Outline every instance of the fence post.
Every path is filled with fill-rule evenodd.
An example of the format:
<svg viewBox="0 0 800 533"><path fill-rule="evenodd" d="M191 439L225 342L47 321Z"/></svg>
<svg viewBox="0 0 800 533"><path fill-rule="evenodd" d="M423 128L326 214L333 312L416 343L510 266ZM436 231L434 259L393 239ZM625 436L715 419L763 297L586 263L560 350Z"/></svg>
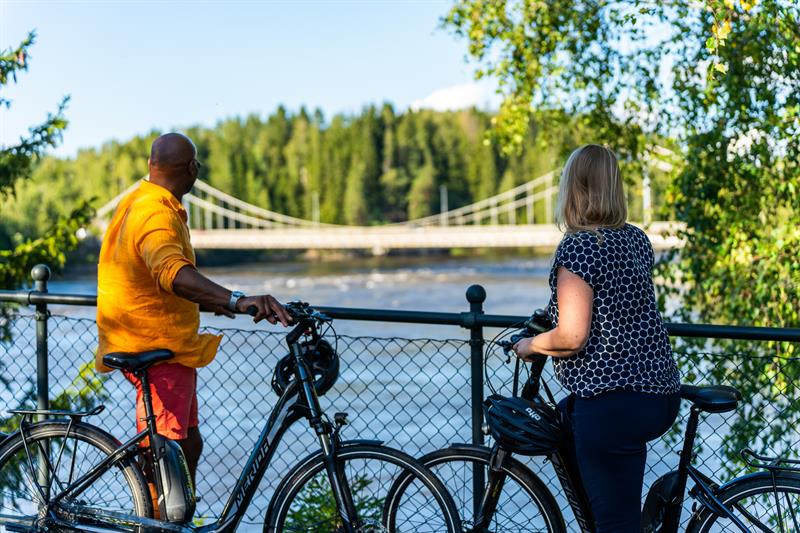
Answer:
<svg viewBox="0 0 800 533"><path fill-rule="evenodd" d="M49 313L46 303L37 303L35 316L36 326L37 383L37 409L49 409L49 391L48 344L48 323ZM48 266L43 264L39 264L33 267L31 274L34 281L34 291L40 293L48 293L47 283L51 276L51 272ZM38 419L43 421L44 417L39 415Z"/></svg>
<svg viewBox="0 0 800 533"><path fill-rule="evenodd" d="M469 287L466 292L466 297L470 305L470 312L472 319L470 330L471 364L471 395L472 417L472 444L481 446L484 442L482 429L483 423L482 409L483 395L483 348L484 344L483 327L477 323L476 318L483 313L483 304L486 298L486 291L482 286L477 284ZM473 468L473 516L477 517L485 484L483 466L475 464Z"/></svg>

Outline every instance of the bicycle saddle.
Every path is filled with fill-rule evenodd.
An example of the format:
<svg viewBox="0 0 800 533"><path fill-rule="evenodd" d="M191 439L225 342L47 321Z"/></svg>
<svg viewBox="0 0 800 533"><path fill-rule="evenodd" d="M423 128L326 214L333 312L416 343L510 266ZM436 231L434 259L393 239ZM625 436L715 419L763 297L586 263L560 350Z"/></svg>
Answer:
<svg viewBox="0 0 800 533"><path fill-rule="evenodd" d="M736 389L732 387L723 385L699 386L685 385L681 385L680 394L682 398L690 401L698 408L706 412L717 413L727 412L735 409L742 398L741 393Z"/></svg>
<svg viewBox="0 0 800 533"><path fill-rule="evenodd" d="M163 349L141 352L118 352L106 354L103 358L103 363L107 366L111 368L123 370L134 373L142 371L156 363L168 360L172 358L174 354L171 350Z"/></svg>

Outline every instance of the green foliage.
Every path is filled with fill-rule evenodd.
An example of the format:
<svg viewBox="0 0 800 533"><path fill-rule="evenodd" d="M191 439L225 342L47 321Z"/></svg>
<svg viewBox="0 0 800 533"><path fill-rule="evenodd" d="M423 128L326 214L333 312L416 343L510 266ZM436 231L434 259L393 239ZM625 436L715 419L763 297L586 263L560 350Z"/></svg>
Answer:
<svg viewBox="0 0 800 533"><path fill-rule="evenodd" d="M39 221L28 233L13 240L0 238L0 288L13 289L30 283L30 268L39 263L44 263L56 270L64 266L67 253L76 247L79 241L78 230L89 223L93 215L93 211L88 201L75 199L60 217L56 216ZM31 128L27 137L21 138L18 144L11 146L0 146L0 201L5 200L9 206L14 204L13 196L17 187L28 182L47 149L56 146L67 123L63 114L68 99L64 98L59 105L56 113L49 115L44 123ZM28 69L29 49L35 41L35 33L31 32L17 48L0 51L0 87L17 81L17 73ZM65 407L71 402L84 407L92 404L97 400L93 386L99 384L87 369L82 368L72 387L52 400L54 408ZM10 341L10 325L13 318L13 309L0 305L0 343ZM0 106L9 107L11 102L0 97ZM5 218L7 211L4 205L0 222ZM8 380L0 375L0 382L7 386ZM8 420L0 420L0 425L8 424Z"/></svg>
<svg viewBox="0 0 800 533"><path fill-rule="evenodd" d="M518 153L524 144L532 109L566 109L570 115L579 116L594 130L596 141L611 142L625 155L638 153L642 139L639 125L628 117L616 120L611 113L612 105L621 97L627 100L640 92L650 90L648 85L629 84L626 88L635 91L625 96L618 72L630 73L638 81L643 77L630 68L632 64L629 57L619 51L621 35L612 22L630 8L628 3L597 0L574 2L519 0L467 0L457 2L442 21L444 27L452 30L457 36L467 39L469 55L480 64L474 76L478 79L488 76L496 78L503 101L486 141L495 140L505 154ZM631 31L625 34L629 46L635 47L647 37L644 31Z"/></svg>
<svg viewBox="0 0 800 533"><path fill-rule="evenodd" d="M0 246L11 246L11 250L0 248L0 287L14 288L28 282L31 267L41 261L55 268L63 266L66 253L77 245L76 231L88 222L92 212L86 202L75 202L65 214L69 214L52 226L52 219L46 220L47 224L37 225L36 230L29 233L27 238L18 238L16 243L0 240ZM48 116L43 124L31 128L29 136L21 139L17 145L0 148L0 200L14 194L15 188L18 184L30 178L35 164L42 158L45 150L56 146L67 123L63 115L67 97L59 104L57 113ZM16 80L16 73L28 69L29 48L35 42L35 33L31 32L26 40L18 48L0 51L0 86ZM9 100L0 100L0 104L11 105ZM3 333L7 334L5 327Z"/></svg>
<svg viewBox="0 0 800 533"><path fill-rule="evenodd" d="M292 508L287 515L286 528L291 531L331 531L342 526L341 520L338 514L336 503L329 483L324 473L309 481L298 494ZM361 475L349 480L351 490L359 517L366 522L380 523L381 514L383 506L383 499L370 495L367 489L373 482L366 476Z"/></svg>
<svg viewBox="0 0 800 533"><path fill-rule="evenodd" d="M24 41L15 48L11 48L0 51L0 86L7 85L10 80L16 82L17 80L17 72L26 71L28 67L29 48L35 43L35 32L31 31ZM0 95L0 105L4 105L8 108L10 101Z"/></svg>
<svg viewBox="0 0 800 533"><path fill-rule="evenodd" d="M678 232L686 247L667 255L658 267L663 284L660 303L680 302L673 320L753 326L798 327L800 316L800 134L800 5L791 0L705 0L699 3L594 0L583 2L516 0L466 0L458 2L444 19L444 25L468 41L470 56L481 64L476 76L496 76L505 99L492 135L509 153L517 150L532 108L563 111L581 121L585 129L581 142L607 142L621 154L625 174L646 169L658 156L652 139L677 138L666 145L683 157L672 173L662 217L685 222L686 228ZM728 382L740 388L748 402L773 402L776 418L766 421L750 416L749 408L739 413L732 436L724 441L730 458L744 444L788 450L800 418L797 404L798 345L787 343L739 343L719 341L712 346L716 352L745 353L752 357L716 358L705 375L708 381ZM686 358L707 360L705 343L681 343Z"/></svg>
<svg viewBox="0 0 800 533"><path fill-rule="evenodd" d="M57 269L63 267L66 261L66 255L67 251L76 247L79 242L78 234L79 230L89 224L94 213L89 202L83 201L66 216L59 220L39 238L25 240L12 249L8 250L0 250L0 287L15 287L28 282L32 266L41 263Z"/></svg>
<svg viewBox="0 0 800 533"><path fill-rule="evenodd" d="M474 109L453 112L411 111L399 114L387 103L380 107L367 107L356 115L336 115L327 123L319 112L310 115L303 109L293 114L281 108L268 117L251 116L226 120L211 129L191 128L186 132L196 141L202 166L200 178L246 202L289 215L312 220L317 197L321 221L330 223L373 224L404 221L422 214L438 213L440 186L447 186L451 209L494 195L509 183L521 184L551 170L559 164L562 152L573 146L578 131L587 129L583 120L552 113L533 116L520 154L507 156L481 141L490 126L491 115ZM100 204L111 199L147 173L148 147L158 132L152 132L125 142L111 142L98 149L81 150L74 159L45 158L36 168L32 179L18 185L16 196L0 203L0 246L10 246L27 237L36 236L53 220L66 215L83 199L97 196ZM544 135L545 124L556 125L553 134ZM544 205L536 207L538 221L544 218ZM499 176L507 177L504 185Z"/></svg>
<svg viewBox="0 0 800 533"><path fill-rule="evenodd" d="M685 125L686 165L668 193L678 217L688 225L679 235L687 241L684 250L667 258L662 271L685 304L676 314L680 320L776 327L800 326L800 195L800 81L800 6L793 2L763 1L750 10L745 3L730 12L731 24L723 47L715 48L717 59L727 68L707 80L692 74L700 63L710 61L706 47L687 48L676 64L675 90L682 96L678 101L683 115L690 119ZM712 369L714 379L729 379L742 389L746 399L779 398L774 407L781 414L768 424L757 418L744 416L735 422L737 431L724 444L731 453L748 444L754 435L760 434L759 448L792 449L800 412L795 402L800 364L797 344L770 342L755 347L743 342L718 343L719 350L756 353L758 358L743 358L739 366L727 361ZM677 9L678 31L698 35L715 22L713 13L695 13L685 8Z"/></svg>
<svg viewBox="0 0 800 533"><path fill-rule="evenodd" d="M16 180L29 178L32 171L33 163L42 156L47 148L56 146L60 140L62 131L67 125L63 112L69 98L64 98L60 104L55 114L48 114L47 119L41 124L30 128L28 137L20 139L19 145L0 148L0 200L13 193ZM31 32L25 40L15 49L8 49L0 51L0 87L6 85L11 81L17 82L17 72L26 71L28 67L29 49L35 42L35 33ZM12 101L0 96L0 106L9 107Z"/></svg>

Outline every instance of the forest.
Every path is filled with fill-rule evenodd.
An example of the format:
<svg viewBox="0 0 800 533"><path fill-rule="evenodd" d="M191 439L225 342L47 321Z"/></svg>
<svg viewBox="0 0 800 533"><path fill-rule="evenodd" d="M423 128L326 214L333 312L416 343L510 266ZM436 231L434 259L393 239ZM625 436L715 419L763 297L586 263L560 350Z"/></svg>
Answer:
<svg viewBox="0 0 800 533"><path fill-rule="evenodd" d="M213 127L190 127L184 130L195 142L202 165L200 179L247 202L284 214L328 223L366 225L403 221L439 212L441 186L447 186L449 208L465 205L509 189L561 166L569 151L592 136L584 122L559 112L535 113L521 151L507 156L485 138L492 124L492 114L475 109L447 112L424 110L395 110L391 104L366 107L356 115L336 114L328 121L319 110L291 112L282 107L265 117L256 114L222 120ZM84 200L93 198L94 208L99 207L147 173L147 158L152 140L162 132L154 131L123 141L110 141L101 147L81 150L74 158L44 157L34 169L31 179L19 184L15 195L0 204L0 248L37 235ZM632 220L641 220L641 165L630 165L626 177ZM653 206L661 205L670 175L654 168L648 170L653 186Z"/></svg>

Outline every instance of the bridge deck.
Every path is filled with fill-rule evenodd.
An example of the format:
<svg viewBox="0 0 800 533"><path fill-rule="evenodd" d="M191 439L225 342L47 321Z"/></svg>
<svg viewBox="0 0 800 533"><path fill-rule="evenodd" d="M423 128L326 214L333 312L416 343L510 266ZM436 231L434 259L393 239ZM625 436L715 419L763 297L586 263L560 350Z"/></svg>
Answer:
<svg viewBox="0 0 800 533"><path fill-rule="evenodd" d="M198 249L365 249L380 253L393 249L499 248L517 248L528 247L555 248L563 235L554 225L543 224L539 225L490 225L409 227L405 226L343 227L299 228L260 230L237 229L219 230L192 230L192 245ZM670 223L654 223L646 230L655 249L660 250L682 246L681 242L674 237L666 238L661 235Z"/></svg>

